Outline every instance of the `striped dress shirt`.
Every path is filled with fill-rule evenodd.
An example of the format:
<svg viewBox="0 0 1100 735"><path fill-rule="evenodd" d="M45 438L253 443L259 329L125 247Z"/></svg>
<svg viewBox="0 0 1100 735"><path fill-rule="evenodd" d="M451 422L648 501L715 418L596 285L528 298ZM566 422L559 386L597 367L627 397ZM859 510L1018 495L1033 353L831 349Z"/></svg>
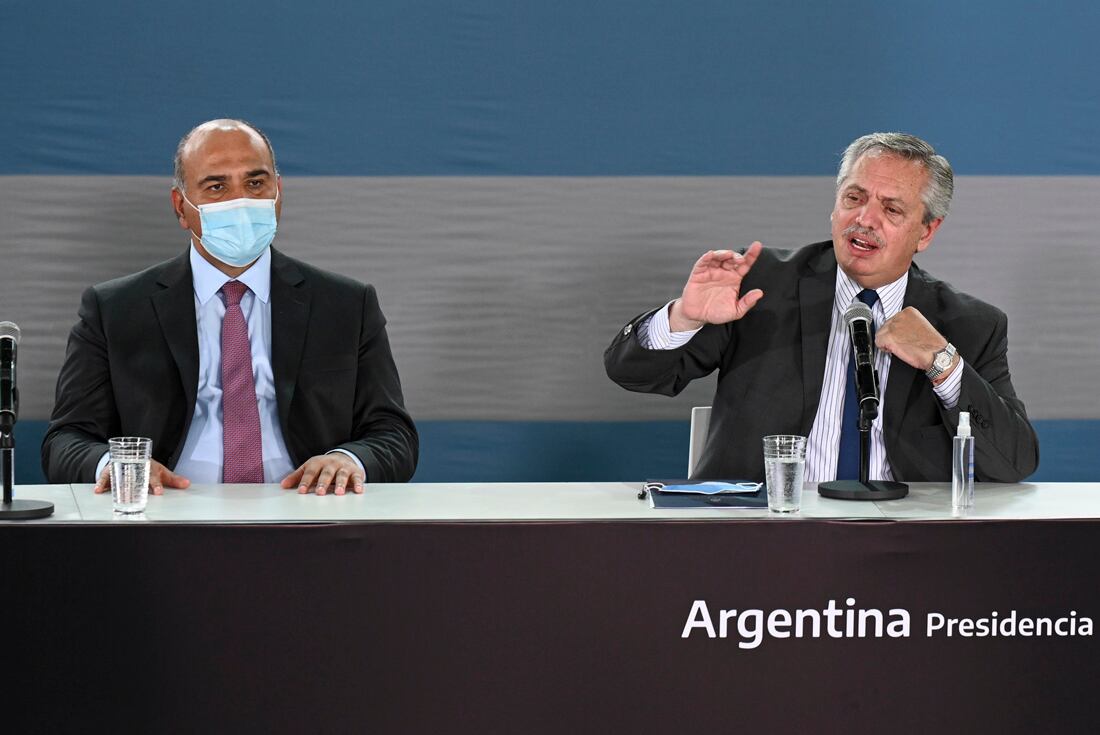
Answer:
<svg viewBox="0 0 1100 735"><path fill-rule="evenodd" d="M821 395L813 424L807 442L805 482L822 482L836 479L836 474L848 364L851 351L849 338L843 315L862 288L838 267L836 279L835 294ZM669 325L669 304L638 325L637 336L641 345L648 349L675 349L689 342L697 331L671 332ZM872 309L876 329L902 310L908 279L907 272L898 280L877 289L879 299ZM869 478L879 480L894 480L886 454L882 431L884 413L881 409L871 428ZM950 410L957 405L961 391L963 365L960 357L959 363L949 376L933 389L943 405ZM879 373L880 395L885 396L892 355L877 349L875 359L875 366Z"/></svg>

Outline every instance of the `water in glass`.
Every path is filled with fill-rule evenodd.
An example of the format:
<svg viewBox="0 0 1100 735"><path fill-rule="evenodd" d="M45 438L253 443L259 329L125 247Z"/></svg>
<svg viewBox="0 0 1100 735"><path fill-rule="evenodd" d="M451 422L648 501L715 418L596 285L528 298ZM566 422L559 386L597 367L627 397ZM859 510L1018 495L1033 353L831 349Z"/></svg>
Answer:
<svg viewBox="0 0 1100 735"><path fill-rule="evenodd" d="M769 508L777 512L795 512L800 509L804 474L804 460L797 458L766 458L765 462L766 484L767 488Z"/></svg>
<svg viewBox="0 0 1100 735"><path fill-rule="evenodd" d="M116 512L125 513L135 513L144 511L147 503L150 463L149 459L124 460L112 459L111 464L111 482L113 497L113 507Z"/></svg>

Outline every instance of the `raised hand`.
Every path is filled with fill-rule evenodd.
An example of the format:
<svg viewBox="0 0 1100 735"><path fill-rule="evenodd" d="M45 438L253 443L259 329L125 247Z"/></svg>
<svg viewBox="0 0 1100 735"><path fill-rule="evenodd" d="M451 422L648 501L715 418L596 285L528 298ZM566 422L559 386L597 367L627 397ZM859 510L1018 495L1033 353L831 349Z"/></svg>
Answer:
<svg viewBox="0 0 1100 735"><path fill-rule="evenodd" d="M706 324L721 324L741 319L764 295L762 289L753 289L742 295L741 290L743 280L757 259L762 249L761 243L756 241L742 254L728 250L708 251L696 262L680 297L672 306L670 313L670 327L673 332L694 330Z"/></svg>

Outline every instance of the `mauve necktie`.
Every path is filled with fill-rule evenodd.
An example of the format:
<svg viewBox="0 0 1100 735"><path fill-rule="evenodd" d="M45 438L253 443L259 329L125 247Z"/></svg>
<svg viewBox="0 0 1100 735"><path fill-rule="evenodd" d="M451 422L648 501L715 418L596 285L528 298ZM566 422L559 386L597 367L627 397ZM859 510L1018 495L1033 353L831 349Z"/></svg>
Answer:
<svg viewBox="0 0 1100 735"><path fill-rule="evenodd" d="M858 425L859 412L855 381L855 362L849 345L849 352L845 398L843 406L841 432L836 476L838 480L858 480L860 467L859 460L859 445L860 441ZM875 290L865 289L857 294L857 298L872 309L879 298ZM872 344L875 336L875 326L873 318L870 325Z"/></svg>
<svg viewBox="0 0 1100 735"><path fill-rule="evenodd" d="M222 324L221 343L222 420L223 430L223 483L262 483L264 479L262 457L262 441L247 327L240 302L248 287L237 281L228 281L221 289L225 297L226 309Z"/></svg>

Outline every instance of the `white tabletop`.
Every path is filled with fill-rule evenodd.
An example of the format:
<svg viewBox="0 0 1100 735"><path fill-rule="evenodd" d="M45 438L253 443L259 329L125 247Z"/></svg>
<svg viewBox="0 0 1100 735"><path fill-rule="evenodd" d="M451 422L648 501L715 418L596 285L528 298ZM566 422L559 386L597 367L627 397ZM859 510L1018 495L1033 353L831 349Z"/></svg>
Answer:
<svg viewBox="0 0 1100 735"><path fill-rule="evenodd" d="M1011 484L977 483L975 507L962 516L973 519L1043 519L1066 518L1100 518L1100 483L1033 483ZM933 519L957 517L950 508L950 484L912 483L907 498L876 503L887 517L898 519Z"/></svg>
<svg viewBox="0 0 1100 735"><path fill-rule="evenodd" d="M82 518L76 502L74 493L70 485L16 485L13 489L13 500L33 500L51 502L54 506L54 511L52 515L42 519L12 521L12 523L79 522Z"/></svg>
<svg viewBox="0 0 1100 735"><path fill-rule="evenodd" d="M464 483L420 484L369 484L364 495L299 495L275 485L196 485L186 490L166 490L163 496L150 497L146 513L128 518L113 514L110 494L94 495L91 485L17 486L16 498L48 500L56 505L54 516L30 523L87 522L157 522L238 523L376 521L524 521L766 519L787 523L805 519L928 520L960 518L997 519L1100 518L1100 483L978 484L976 507L962 516L951 511L949 484L935 483L911 483L909 496L900 500L876 502L845 501L819 497L813 484L806 486L801 512L784 516L761 509L651 509L648 500L638 500L639 483Z"/></svg>

